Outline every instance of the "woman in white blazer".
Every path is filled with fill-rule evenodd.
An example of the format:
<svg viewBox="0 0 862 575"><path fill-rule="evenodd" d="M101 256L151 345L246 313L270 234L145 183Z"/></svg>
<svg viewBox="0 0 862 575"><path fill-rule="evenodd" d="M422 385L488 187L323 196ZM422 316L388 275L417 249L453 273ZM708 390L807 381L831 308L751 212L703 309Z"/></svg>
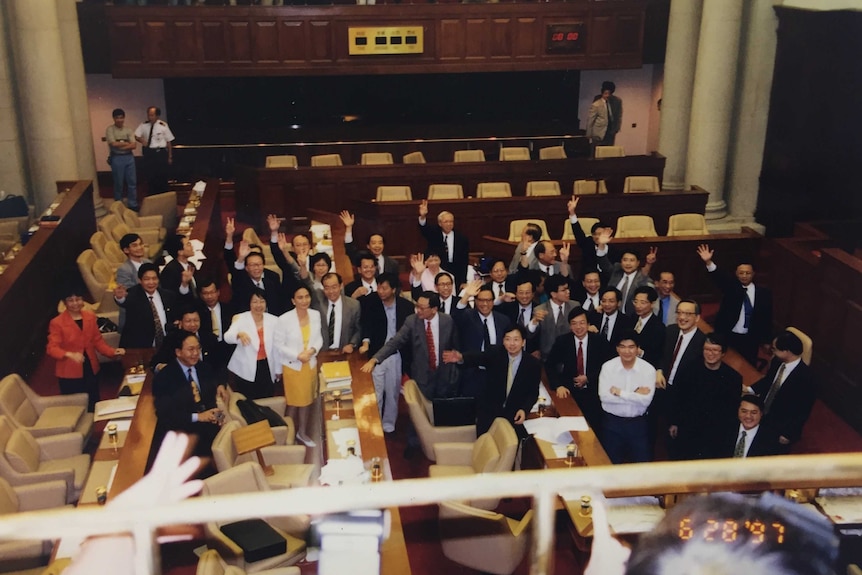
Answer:
<svg viewBox="0 0 862 575"><path fill-rule="evenodd" d="M224 340L230 344L237 344L228 364L229 371L234 374L233 389L251 399L270 397L274 394L274 381L281 372L281 366L275 346L275 338L278 321L277 317L266 312L266 295L264 290L253 288L250 300L250 310L234 316L230 328L224 333Z"/></svg>
<svg viewBox="0 0 862 575"><path fill-rule="evenodd" d="M323 344L320 315L318 311L311 308L311 294L308 288L304 285L297 288L292 299L295 308L279 317L275 337L275 344L283 367L282 372L286 402L289 407L288 413L297 424L296 438L309 447L315 446L315 442L307 436L307 426L311 406L317 394L318 383L316 355Z"/></svg>

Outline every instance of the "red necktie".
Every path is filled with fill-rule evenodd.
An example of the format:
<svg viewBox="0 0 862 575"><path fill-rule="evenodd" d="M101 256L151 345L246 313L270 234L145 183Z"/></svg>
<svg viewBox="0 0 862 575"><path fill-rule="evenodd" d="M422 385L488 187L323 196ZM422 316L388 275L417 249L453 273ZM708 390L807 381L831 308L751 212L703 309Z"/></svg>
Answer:
<svg viewBox="0 0 862 575"><path fill-rule="evenodd" d="M431 370L435 370L437 366L436 349L430 320L426 320L426 336L428 349L429 363L429 367Z"/></svg>
<svg viewBox="0 0 862 575"><path fill-rule="evenodd" d="M585 375L585 370L583 348L582 346L583 342L578 340L577 359L577 375L582 376L580 375Z"/></svg>
<svg viewBox="0 0 862 575"><path fill-rule="evenodd" d="M681 332L678 339L673 353L672 360L670 368L673 369L673 367L676 363L677 357L680 350L681 344L683 339L683 335Z"/></svg>

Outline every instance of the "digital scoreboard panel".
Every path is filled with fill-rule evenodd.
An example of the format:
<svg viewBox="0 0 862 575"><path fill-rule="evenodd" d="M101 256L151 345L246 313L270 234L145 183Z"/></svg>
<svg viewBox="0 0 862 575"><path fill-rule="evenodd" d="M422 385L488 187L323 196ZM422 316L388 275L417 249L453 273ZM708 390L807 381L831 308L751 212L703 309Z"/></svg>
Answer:
<svg viewBox="0 0 862 575"><path fill-rule="evenodd" d="M565 23L551 24L546 26L546 49L547 53L556 54L576 54L585 52L586 45L584 41L584 24L581 22Z"/></svg>
<svg viewBox="0 0 862 575"><path fill-rule="evenodd" d="M349 45L349 55L411 54L420 54L424 52L423 26L413 26L366 27L348 27Z"/></svg>

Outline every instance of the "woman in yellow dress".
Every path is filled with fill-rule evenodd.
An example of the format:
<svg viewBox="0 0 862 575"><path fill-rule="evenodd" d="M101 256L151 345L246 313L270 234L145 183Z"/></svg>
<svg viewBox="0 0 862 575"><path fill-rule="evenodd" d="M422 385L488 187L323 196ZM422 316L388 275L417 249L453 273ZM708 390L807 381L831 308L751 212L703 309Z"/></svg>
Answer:
<svg viewBox="0 0 862 575"><path fill-rule="evenodd" d="M297 429L296 438L307 446L312 447L316 444L308 435L308 420L311 412L310 407L317 395L318 387L316 355L323 344L319 311L311 309L311 293L307 287L301 285L293 294L292 301L295 308L279 317L275 332L275 345L281 358L284 388L286 402L289 407L288 413L296 423Z"/></svg>

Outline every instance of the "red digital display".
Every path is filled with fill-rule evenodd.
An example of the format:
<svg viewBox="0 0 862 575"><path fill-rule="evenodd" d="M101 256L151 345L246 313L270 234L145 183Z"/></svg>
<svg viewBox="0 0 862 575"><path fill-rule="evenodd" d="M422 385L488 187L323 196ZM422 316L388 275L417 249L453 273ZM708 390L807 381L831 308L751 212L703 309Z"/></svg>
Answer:
<svg viewBox="0 0 862 575"><path fill-rule="evenodd" d="M581 22L553 24L547 25L546 48L548 53L579 53L584 51L585 47L583 40L583 32L584 24Z"/></svg>

